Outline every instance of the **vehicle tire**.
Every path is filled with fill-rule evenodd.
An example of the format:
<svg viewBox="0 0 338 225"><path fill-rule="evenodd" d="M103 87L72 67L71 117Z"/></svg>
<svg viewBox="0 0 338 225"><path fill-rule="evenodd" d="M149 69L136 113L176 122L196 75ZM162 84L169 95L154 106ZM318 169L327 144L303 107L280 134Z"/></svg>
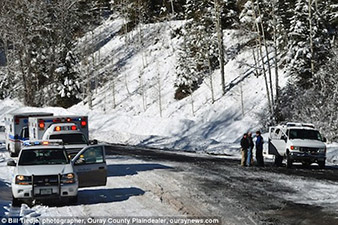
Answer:
<svg viewBox="0 0 338 225"><path fill-rule="evenodd" d="M277 167L281 167L282 166L283 158L282 156L278 155L276 155L275 158L275 164Z"/></svg>
<svg viewBox="0 0 338 225"><path fill-rule="evenodd" d="M287 158L286 156L287 163L286 164L286 168L291 168L292 166L293 161L292 160L288 152L287 154Z"/></svg>
<svg viewBox="0 0 338 225"><path fill-rule="evenodd" d="M325 161L321 161L319 162L318 163L319 167L322 169L326 168L325 167Z"/></svg>
<svg viewBox="0 0 338 225"><path fill-rule="evenodd" d="M22 201L18 199L13 196L12 197L12 207L21 207Z"/></svg>
<svg viewBox="0 0 338 225"><path fill-rule="evenodd" d="M68 200L70 204L77 204L78 200L78 195L74 196L73 196L68 199L70 200Z"/></svg>

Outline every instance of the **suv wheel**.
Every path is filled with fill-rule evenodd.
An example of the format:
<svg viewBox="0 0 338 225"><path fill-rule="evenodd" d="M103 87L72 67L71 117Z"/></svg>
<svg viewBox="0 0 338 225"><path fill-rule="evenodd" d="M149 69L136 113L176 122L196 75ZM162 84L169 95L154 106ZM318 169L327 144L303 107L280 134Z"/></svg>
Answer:
<svg viewBox="0 0 338 225"><path fill-rule="evenodd" d="M72 204L76 204L78 201L78 195L74 196L73 196L69 198L69 203Z"/></svg>
<svg viewBox="0 0 338 225"><path fill-rule="evenodd" d="M319 167L322 169L326 168L325 167L325 161L321 161L319 162L318 163Z"/></svg>
<svg viewBox="0 0 338 225"><path fill-rule="evenodd" d="M21 207L22 201L21 201L13 196L12 197L12 207Z"/></svg>

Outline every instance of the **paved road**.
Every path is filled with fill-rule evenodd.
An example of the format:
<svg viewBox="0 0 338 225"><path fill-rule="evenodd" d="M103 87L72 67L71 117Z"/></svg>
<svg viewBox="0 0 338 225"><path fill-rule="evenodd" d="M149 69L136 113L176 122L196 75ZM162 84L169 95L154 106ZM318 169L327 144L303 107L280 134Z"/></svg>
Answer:
<svg viewBox="0 0 338 225"><path fill-rule="evenodd" d="M125 166L123 171L127 173L123 174L113 174L113 181L127 179L136 183L130 184L140 187L147 195L136 197L132 200L147 200L145 205L150 205L146 210L151 210L152 198L159 199L158 206L163 204L163 208L170 209L171 215L185 215L195 217L220 217L223 224L321 224L326 225L338 224L338 195L338 167L328 167L321 169L315 166L307 168L296 166L291 170L284 167L278 168L269 163L263 168L254 167L244 168L239 166L239 160L230 159L225 157L221 157L191 153L184 153L119 145L110 145L106 147L106 152L109 157L121 155L121 159L139 162L134 172L137 173L143 171L142 180L130 173L133 168L131 164L119 165L119 157L115 158L116 164L111 165L112 173L121 171L121 166ZM0 186L0 204L8 205L10 197L9 187L3 182ZM148 181L144 180L148 175L157 177L155 183L153 178ZM151 165L154 170L149 174L149 169L142 168ZM134 201L123 201L126 206ZM0 216L4 215L5 211L0 211Z"/></svg>
<svg viewBox="0 0 338 225"><path fill-rule="evenodd" d="M177 152L124 146L120 145L112 145L107 148L107 154L114 155L122 155L134 157L145 161L161 163L171 163L177 171L187 171L185 181L190 184L191 190L185 189L183 195L190 192L190 197L201 207L205 206L213 210L205 210L201 209L199 213L212 213L212 215L221 217L223 224L322 224L327 225L338 224L338 208L332 199L326 199L325 194L332 194L329 189L338 183L338 167L327 167L324 169L320 169L316 166L305 168L296 165L291 170L284 167L277 168L272 164L267 163L266 167L262 168L257 167L243 168L239 166L240 161L221 157L217 157L205 155L191 154L181 154ZM320 192L318 196L328 202L323 204L309 203L306 200L302 203L303 199L316 199L316 192ZM188 210L191 205L184 205ZM325 189L320 189L322 184ZM317 191L316 186L320 186ZM188 204L192 204L190 200ZM205 214L203 216L209 216Z"/></svg>

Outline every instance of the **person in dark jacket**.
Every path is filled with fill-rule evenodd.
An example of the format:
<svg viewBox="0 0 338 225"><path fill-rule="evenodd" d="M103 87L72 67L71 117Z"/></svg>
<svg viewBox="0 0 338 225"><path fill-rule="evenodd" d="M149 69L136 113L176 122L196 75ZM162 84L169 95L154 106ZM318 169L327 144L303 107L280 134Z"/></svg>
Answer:
<svg viewBox="0 0 338 225"><path fill-rule="evenodd" d="M257 166L259 166L263 167L264 165L263 149L263 145L264 141L260 131L257 131L256 134L256 154Z"/></svg>
<svg viewBox="0 0 338 225"><path fill-rule="evenodd" d="M249 131L248 135L249 147L247 153L247 163L246 161L247 166L252 166L252 162L253 154L254 144L252 136L252 133L250 132Z"/></svg>
<svg viewBox="0 0 338 225"><path fill-rule="evenodd" d="M241 166L246 166L247 156L247 152L250 145L249 144L248 136L247 133L245 133L242 138L241 141L241 153L242 157L241 162Z"/></svg>

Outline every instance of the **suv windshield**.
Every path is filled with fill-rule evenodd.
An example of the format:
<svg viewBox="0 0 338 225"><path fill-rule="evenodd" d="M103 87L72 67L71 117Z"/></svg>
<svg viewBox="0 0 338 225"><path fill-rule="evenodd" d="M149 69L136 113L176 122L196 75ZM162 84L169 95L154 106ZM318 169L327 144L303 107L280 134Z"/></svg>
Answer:
<svg viewBox="0 0 338 225"><path fill-rule="evenodd" d="M71 144L87 144L87 141L84 135L79 133L74 133L76 134L55 134L50 136L50 139L62 139L64 144L66 145Z"/></svg>
<svg viewBox="0 0 338 225"><path fill-rule="evenodd" d="M29 149L31 150L26 150L22 151L18 164L21 165L40 165L59 164L68 164L69 160L67 156L65 151L62 149Z"/></svg>
<svg viewBox="0 0 338 225"><path fill-rule="evenodd" d="M308 139L322 141L322 138L319 132L320 131L315 130L299 129L291 129L289 132L289 139Z"/></svg>

